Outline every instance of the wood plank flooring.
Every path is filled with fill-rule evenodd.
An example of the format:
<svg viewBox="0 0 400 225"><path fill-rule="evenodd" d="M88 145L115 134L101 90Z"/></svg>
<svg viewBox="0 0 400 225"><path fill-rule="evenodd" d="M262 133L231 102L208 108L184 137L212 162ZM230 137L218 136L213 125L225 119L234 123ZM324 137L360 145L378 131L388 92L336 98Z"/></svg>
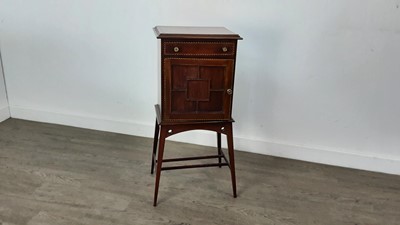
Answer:
<svg viewBox="0 0 400 225"><path fill-rule="evenodd" d="M388 225L400 224L400 176L382 174L303 162L236 151L238 198L234 199L232 195L229 171L227 167L171 171L162 172L158 206L153 208L154 176L150 174L151 139L64 126L10 119L0 124L0 225L93 225L120 224L147 225L158 224L181 225L223 225L255 225L259 224L284 225ZM172 142L166 144L166 157L204 155L217 153L215 148Z"/></svg>

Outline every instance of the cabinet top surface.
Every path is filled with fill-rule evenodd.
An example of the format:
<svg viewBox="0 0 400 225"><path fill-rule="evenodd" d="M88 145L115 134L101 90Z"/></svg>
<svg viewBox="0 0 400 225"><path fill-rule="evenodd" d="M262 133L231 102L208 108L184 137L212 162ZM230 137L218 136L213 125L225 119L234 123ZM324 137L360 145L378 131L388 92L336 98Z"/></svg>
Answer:
<svg viewBox="0 0 400 225"><path fill-rule="evenodd" d="M237 39L241 40L242 38L237 34L229 30L224 27L197 27L175 26L157 26L153 28L153 29L158 39L171 38L186 38L209 39Z"/></svg>

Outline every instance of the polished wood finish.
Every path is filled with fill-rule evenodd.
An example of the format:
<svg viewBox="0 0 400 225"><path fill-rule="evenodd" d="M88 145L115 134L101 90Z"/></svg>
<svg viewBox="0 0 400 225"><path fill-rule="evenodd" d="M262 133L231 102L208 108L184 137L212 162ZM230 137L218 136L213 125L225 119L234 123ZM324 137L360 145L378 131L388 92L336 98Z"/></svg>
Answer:
<svg viewBox="0 0 400 225"><path fill-rule="evenodd" d="M189 121L232 120L231 115L233 95L234 93L234 76L237 47L237 42L241 37L225 28L217 27L176 27L158 26L154 28L157 38L161 39L160 43L161 67L161 72L159 81L161 90L158 104L161 106L161 121L171 121L178 122Z"/></svg>
<svg viewBox="0 0 400 225"><path fill-rule="evenodd" d="M162 119L166 121L171 120L175 121L190 120L231 120L231 114L232 94L227 91L233 89L233 67L234 61L230 59L205 60L201 59L182 59L168 58L164 60L164 91L165 95L163 96L164 104L162 109L163 115Z"/></svg>
<svg viewBox="0 0 400 225"><path fill-rule="evenodd" d="M227 29L223 27L198 27L176 26L158 26L153 29L155 33L157 38L162 39L170 39L168 38L174 39L178 38L185 39L229 39L241 40L242 38L238 35Z"/></svg>
<svg viewBox="0 0 400 225"><path fill-rule="evenodd" d="M161 175L161 171L166 170L184 169L206 167L217 167L228 166L230 170L232 186L233 196L235 198L237 197L236 184L235 161L234 157L233 134L232 121L221 121L189 123L176 123L164 124L156 119L156 124L153 142L153 149L151 167L151 174L153 174L154 168L156 165L156 177L154 195L153 205L157 207L157 201L160 181ZM175 158L163 159L166 138L179 133L192 130L207 130L217 132L217 155L199 156L191 157ZM163 163L169 162L186 161L205 159L211 159L213 158L218 159L218 163L195 164L176 166L169 166L163 167ZM221 148L221 134L225 134L227 138L229 161L226 157ZM159 106L156 104L156 112L159 112ZM221 162L223 158L225 162Z"/></svg>
<svg viewBox="0 0 400 225"><path fill-rule="evenodd" d="M157 205L158 192L160 184L161 171L165 170L184 169L204 167L216 167L228 166L230 170L233 193L233 197L237 197L232 124L232 106L234 87L234 75L237 45L237 40L242 38L225 28L217 27L155 27L154 30L157 38L161 39L160 44L161 65L160 84L161 91L160 102L156 106L156 120L151 167L151 174L156 168L156 176L153 205ZM217 133L217 155L188 157L167 159L163 158L165 150L165 139L172 135L183 132L198 129L213 131ZM181 161L190 161L211 158L218 159L218 163L195 164L174 166L163 166L163 163ZM227 138L229 161L221 150L221 134L225 134Z"/></svg>
<svg viewBox="0 0 400 225"><path fill-rule="evenodd" d="M197 57L207 56L211 56L215 57L219 56L224 57L235 57L236 43L235 41L223 41L225 42L217 41L219 42L213 41L166 41L163 45L163 53L165 56L186 57L199 56Z"/></svg>

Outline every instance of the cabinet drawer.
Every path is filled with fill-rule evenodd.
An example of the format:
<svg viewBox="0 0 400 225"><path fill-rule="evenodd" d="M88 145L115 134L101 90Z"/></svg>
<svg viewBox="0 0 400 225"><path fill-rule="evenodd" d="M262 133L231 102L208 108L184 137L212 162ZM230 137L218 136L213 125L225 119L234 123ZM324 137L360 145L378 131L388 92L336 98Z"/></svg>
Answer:
<svg viewBox="0 0 400 225"><path fill-rule="evenodd" d="M165 42L163 47L163 51L164 55L169 56L235 56L235 42Z"/></svg>

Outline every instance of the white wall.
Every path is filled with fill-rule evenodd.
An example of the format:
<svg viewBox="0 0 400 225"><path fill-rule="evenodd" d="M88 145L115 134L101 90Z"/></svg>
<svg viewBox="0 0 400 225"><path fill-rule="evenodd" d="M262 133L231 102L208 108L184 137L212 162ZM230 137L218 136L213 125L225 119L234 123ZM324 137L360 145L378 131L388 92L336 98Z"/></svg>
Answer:
<svg viewBox="0 0 400 225"><path fill-rule="evenodd" d="M205 0L201 1L187 0L154 1L62 0L58 1L46 0L25 1L19 0L3 0L0 8L1 40L12 117L57 123L144 136L152 136L154 118L153 105L156 101L157 85L157 43L151 28L156 25L186 25L225 26L238 33L245 39L239 43L234 107L236 146L240 150L350 167L400 174L400 87L400 8L400 0L377 1L373 0L321 0L277 1ZM214 143L214 135L204 132L180 135L174 139L209 145Z"/></svg>
<svg viewBox="0 0 400 225"><path fill-rule="evenodd" d="M9 118L10 116L9 106L7 101L7 97L5 84L2 67L1 58L1 51L0 53L0 122L1 122Z"/></svg>

